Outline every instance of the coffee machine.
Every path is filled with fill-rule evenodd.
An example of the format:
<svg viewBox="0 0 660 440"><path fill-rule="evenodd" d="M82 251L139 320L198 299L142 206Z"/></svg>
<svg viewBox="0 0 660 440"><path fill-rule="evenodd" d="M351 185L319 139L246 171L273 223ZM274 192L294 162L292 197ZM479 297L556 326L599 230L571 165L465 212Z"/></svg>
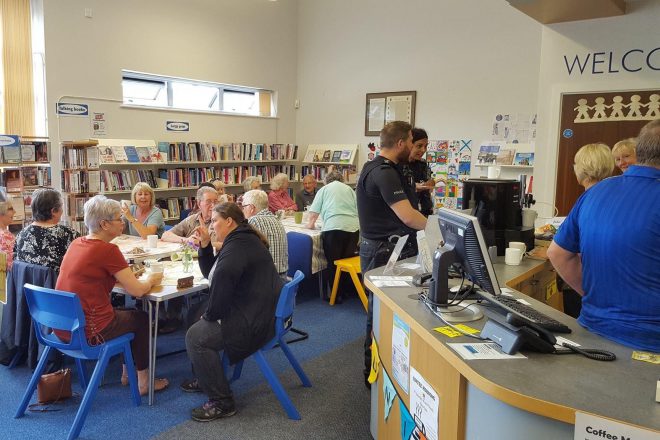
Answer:
<svg viewBox="0 0 660 440"><path fill-rule="evenodd" d="M513 241L524 242L528 251L534 248L534 227L522 227L522 209L524 201L523 185L517 180L495 179L468 179L463 184L463 207L469 214L478 218L487 246L497 246L497 255L504 255L509 243Z"/></svg>

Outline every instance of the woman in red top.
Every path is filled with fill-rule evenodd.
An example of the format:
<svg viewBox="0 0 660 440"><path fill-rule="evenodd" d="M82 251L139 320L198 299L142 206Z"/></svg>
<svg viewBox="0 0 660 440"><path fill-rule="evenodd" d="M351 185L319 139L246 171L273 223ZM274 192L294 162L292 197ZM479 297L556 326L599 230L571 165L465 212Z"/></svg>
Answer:
<svg viewBox="0 0 660 440"><path fill-rule="evenodd" d="M270 186L272 191L268 195L268 207L271 212L275 213L280 210L288 211L292 212L297 210L297 205L291 198L288 193L289 179L285 173L279 173L272 178Z"/></svg>
<svg viewBox="0 0 660 440"><path fill-rule="evenodd" d="M144 395L148 392L149 377L148 370L148 316L144 311L133 310L113 309L110 300L110 293L117 282L133 297L142 297L162 281L162 273L152 273L143 281L137 280L117 246L109 241L122 234L124 226L119 202L98 194L84 204L84 221L89 231L88 235L78 238L72 242L63 259L56 287L57 289L74 293L79 296L85 316L86 324L85 331L90 344L96 345L130 332L135 335L131 343L132 354L136 365L140 393ZM155 392L167 387L169 382L165 379L156 379ZM125 386L128 382L127 372L124 365L122 381Z"/></svg>

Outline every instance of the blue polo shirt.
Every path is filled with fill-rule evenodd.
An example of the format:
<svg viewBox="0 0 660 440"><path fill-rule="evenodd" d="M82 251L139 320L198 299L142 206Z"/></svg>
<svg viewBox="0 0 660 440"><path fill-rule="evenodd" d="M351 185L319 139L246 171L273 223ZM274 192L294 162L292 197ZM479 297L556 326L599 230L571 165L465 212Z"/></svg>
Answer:
<svg viewBox="0 0 660 440"><path fill-rule="evenodd" d="M578 200L554 238L555 243L569 252L581 254L584 296L578 322L590 331L630 347L660 353L660 169L646 166L630 166L623 175L606 179L586 191Z"/></svg>

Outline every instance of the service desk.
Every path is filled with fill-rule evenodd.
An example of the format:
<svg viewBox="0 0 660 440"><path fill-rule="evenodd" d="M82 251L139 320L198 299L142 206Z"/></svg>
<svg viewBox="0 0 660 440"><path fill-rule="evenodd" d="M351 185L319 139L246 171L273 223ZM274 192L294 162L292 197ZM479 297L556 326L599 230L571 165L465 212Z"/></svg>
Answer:
<svg viewBox="0 0 660 440"><path fill-rule="evenodd" d="M573 319L547 305L518 293L540 311L568 325L574 332L564 336L586 348L604 349L615 353L618 359L613 362L599 362L577 355L544 354L522 351L528 359L486 360L464 360L446 344L458 342L478 342L467 337L450 338L431 329L445 325L428 310L417 298L420 287L376 288L368 275L381 275L383 268L378 268L365 275L365 284L374 294L374 330L382 365L392 375L392 329L395 315L410 327L410 367L416 369L434 389L439 396L438 439L536 439L573 439L576 410L582 412L653 430L660 431L660 404L655 402L655 389L660 370L657 365L630 359L632 350L586 331ZM393 404L388 420L384 421L384 406L381 374L372 388L372 406L371 429L375 439L401 439L399 405ZM532 276L543 262L525 259L519 267L495 263L495 269L500 285L505 285L507 281ZM409 395L403 391L396 381L391 380L398 393L409 408ZM466 324L480 330L487 319Z"/></svg>

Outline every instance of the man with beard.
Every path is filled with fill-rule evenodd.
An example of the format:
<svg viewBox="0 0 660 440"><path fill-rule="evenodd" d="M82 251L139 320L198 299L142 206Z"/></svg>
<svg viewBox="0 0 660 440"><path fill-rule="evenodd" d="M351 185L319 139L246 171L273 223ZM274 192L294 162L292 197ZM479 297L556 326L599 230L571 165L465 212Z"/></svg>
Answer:
<svg viewBox="0 0 660 440"><path fill-rule="evenodd" d="M363 274L372 269L386 264L399 236L410 235L402 252L399 259L411 257L417 254L416 231L425 229L427 219L411 205L409 192L415 190L406 181L397 164L407 162L413 147L411 125L401 121L394 121L385 125L380 134L381 151L379 156L365 164L360 175L356 189L358 213L362 238L360 244L360 261ZM365 344L365 385L371 387L367 380L371 365L371 335L373 319L373 295L370 291Z"/></svg>

